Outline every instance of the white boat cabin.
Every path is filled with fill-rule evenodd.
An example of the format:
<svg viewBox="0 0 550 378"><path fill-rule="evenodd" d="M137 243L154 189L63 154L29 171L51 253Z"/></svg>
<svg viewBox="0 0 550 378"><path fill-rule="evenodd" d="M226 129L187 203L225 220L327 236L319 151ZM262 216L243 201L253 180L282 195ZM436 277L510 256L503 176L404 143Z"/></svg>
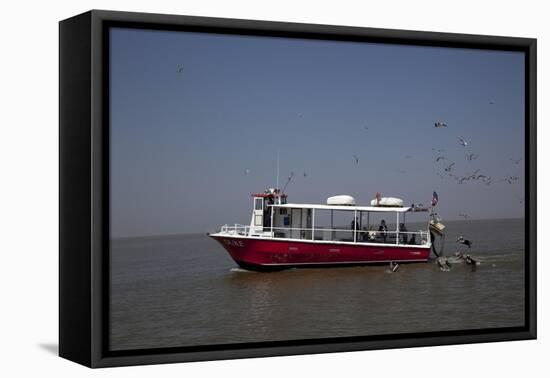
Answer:
<svg viewBox="0 0 550 378"><path fill-rule="evenodd" d="M364 243L374 244L419 245L427 246L431 245L428 220L426 218L425 229L410 231L406 228L406 214L412 212L423 212L429 209L416 206L404 207L401 200L392 198L386 200L377 198L374 206L360 206L355 204L355 199L350 196L335 196L328 199L326 204L309 204L287 203L287 196L276 189L269 189L264 193L252 194L253 200L253 208L251 220L249 226L236 225L232 226L226 225L222 227L222 233L257 238L268 238L294 240L308 240L321 242ZM335 219L335 215L339 215L340 219Z"/></svg>

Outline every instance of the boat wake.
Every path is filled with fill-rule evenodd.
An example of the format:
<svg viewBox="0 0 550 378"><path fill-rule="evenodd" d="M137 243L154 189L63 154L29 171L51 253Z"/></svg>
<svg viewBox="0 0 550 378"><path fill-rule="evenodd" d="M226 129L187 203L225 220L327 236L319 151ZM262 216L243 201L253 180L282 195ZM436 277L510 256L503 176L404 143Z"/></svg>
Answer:
<svg viewBox="0 0 550 378"><path fill-rule="evenodd" d="M252 273L251 271L243 269L238 267L235 267L228 270L231 272L248 273Z"/></svg>

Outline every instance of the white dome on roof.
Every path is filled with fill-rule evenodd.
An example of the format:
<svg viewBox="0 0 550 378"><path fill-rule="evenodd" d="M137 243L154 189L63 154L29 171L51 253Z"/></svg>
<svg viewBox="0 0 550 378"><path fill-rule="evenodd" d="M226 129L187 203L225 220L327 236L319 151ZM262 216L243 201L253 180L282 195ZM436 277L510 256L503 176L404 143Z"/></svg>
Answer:
<svg viewBox="0 0 550 378"><path fill-rule="evenodd" d="M348 206L355 205L355 201L354 197L347 195L336 195L338 196L334 196L327 198L327 205L343 205Z"/></svg>
<svg viewBox="0 0 550 378"><path fill-rule="evenodd" d="M371 200L371 206L394 207L403 207L403 200L398 198L390 197L381 197L383 198L375 199Z"/></svg>

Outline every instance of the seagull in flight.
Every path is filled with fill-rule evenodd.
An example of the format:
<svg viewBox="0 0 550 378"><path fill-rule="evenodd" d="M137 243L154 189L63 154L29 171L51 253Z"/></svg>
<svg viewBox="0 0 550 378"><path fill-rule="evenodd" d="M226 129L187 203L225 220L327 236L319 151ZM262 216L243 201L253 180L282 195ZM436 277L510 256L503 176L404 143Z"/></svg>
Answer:
<svg viewBox="0 0 550 378"><path fill-rule="evenodd" d="M182 66L180 66L177 71L177 73L181 73L179 74L183 73L184 69L184 67Z"/></svg>
<svg viewBox="0 0 550 378"><path fill-rule="evenodd" d="M445 168L446 173L447 172L450 172L455 164L455 162L453 162Z"/></svg>
<svg viewBox="0 0 550 378"><path fill-rule="evenodd" d="M468 248L471 248L471 244L472 244L470 240L466 239L462 236L459 236L457 239L457 243L459 243L468 246Z"/></svg>
<svg viewBox="0 0 550 378"><path fill-rule="evenodd" d="M515 195L516 199L518 199L519 203L522 204L523 204L524 200L523 198L517 195Z"/></svg>
<svg viewBox="0 0 550 378"><path fill-rule="evenodd" d="M447 127L447 124L443 122L439 121L437 122L435 122L434 125L435 128Z"/></svg>
<svg viewBox="0 0 550 378"><path fill-rule="evenodd" d="M462 147L466 147L468 146L468 142L466 141L462 138L460 138L459 141L460 145L464 146Z"/></svg>
<svg viewBox="0 0 550 378"><path fill-rule="evenodd" d="M244 171L244 174L247 175L250 173L250 169L246 168Z"/></svg>
<svg viewBox="0 0 550 378"><path fill-rule="evenodd" d="M289 183L290 183L294 176L294 172L291 171L283 188L282 193L284 193Z"/></svg>
<svg viewBox="0 0 550 378"><path fill-rule="evenodd" d="M444 160L447 158L443 156L439 156L436 158L436 162L439 162L440 160Z"/></svg>
<svg viewBox="0 0 550 378"><path fill-rule="evenodd" d="M391 272L397 272L399 269L399 265L400 264L392 262L390 262L390 268Z"/></svg>
<svg viewBox="0 0 550 378"><path fill-rule="evenodd" d="M439 257L436 261L441 271L447 272L451 270L451 266L448 261L448 259L441 259Z"/></svg>
<svg viewBox="0 0 550 378"><path fill-rule="evenodd" d="M474 153L466 155L468 161L471 161L477 159L478 155L476 154L472 154Z"/></svg>
<svg viewBox="0 0 550 378"><path fill-rule="evenodd" d="M358 165L359 161L359 159L357 155L353 155L353 157L355 161L356 165Z"/></svg>
<svg viewBox="0 0 550 378"><path fill-rule="evenodd" d="M508 176L510 177L506 177L502 180L500 181L505 181L509 184L511 184L517 181L520 178L517 176Z"/></svg>

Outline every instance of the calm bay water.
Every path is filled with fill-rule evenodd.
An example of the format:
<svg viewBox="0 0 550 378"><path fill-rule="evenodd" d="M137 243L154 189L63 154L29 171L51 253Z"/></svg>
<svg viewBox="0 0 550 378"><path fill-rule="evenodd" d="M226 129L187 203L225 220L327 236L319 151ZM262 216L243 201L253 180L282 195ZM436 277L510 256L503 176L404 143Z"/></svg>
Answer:
<svg viewBox="0 0 550 378"><path fill-rule="evenodd" d="M442 272L435 263L402 264L398 272L390 273L387 266L373 266L315 269L294 269L271 273L250 272L239 269L220 245L204 234L123 239L111 241L111 289L110 348L114 350L334 337L520 326L524 325L524 221L520 219L509 220L486 220L445 222L447 231L444 253L448 257L459 251L464 251L479 259L480 264L474 271L466 264L454 264L450 272ZM473 241L472 250L455 242L459 234Z"/></svg>

